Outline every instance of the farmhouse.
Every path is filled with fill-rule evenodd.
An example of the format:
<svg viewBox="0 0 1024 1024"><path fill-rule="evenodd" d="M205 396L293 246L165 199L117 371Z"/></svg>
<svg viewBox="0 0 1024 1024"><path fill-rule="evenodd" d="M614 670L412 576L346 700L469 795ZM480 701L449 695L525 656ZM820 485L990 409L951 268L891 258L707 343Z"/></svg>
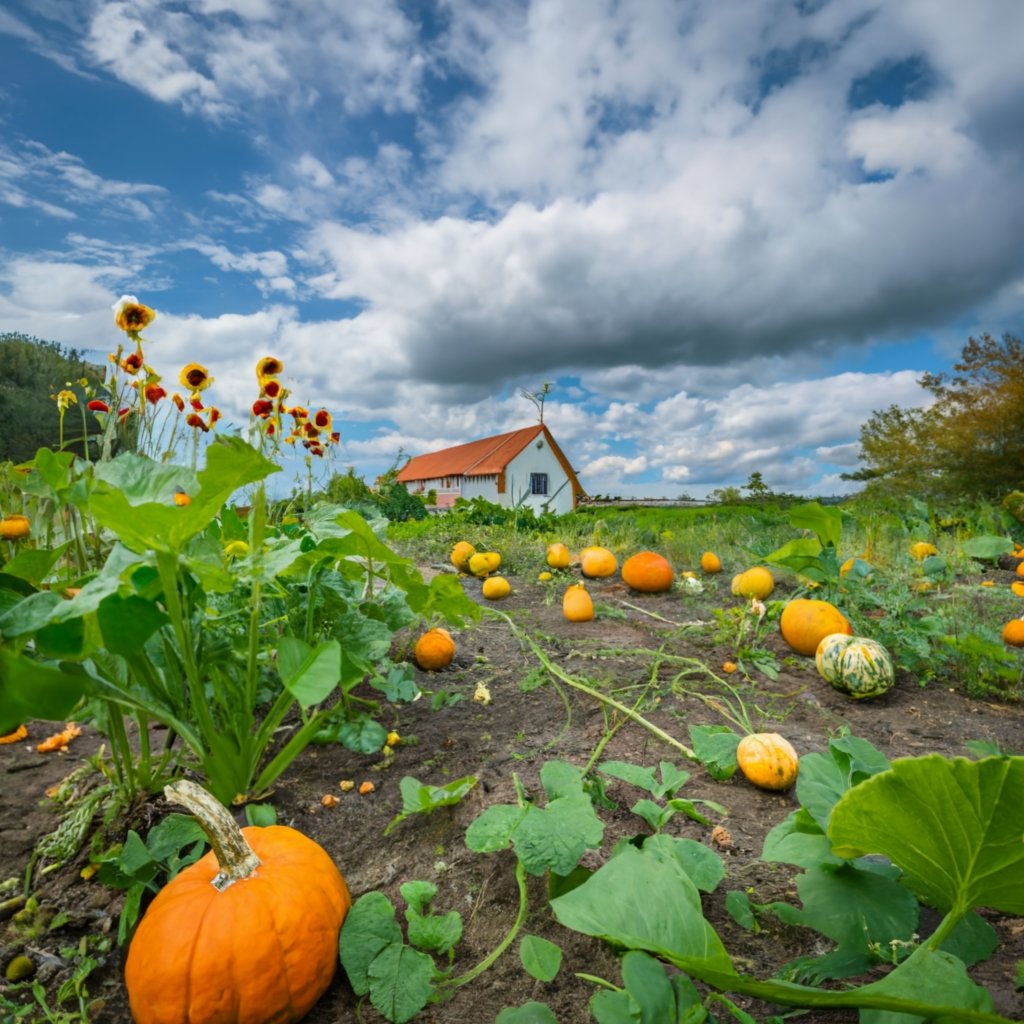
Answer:
<svg viewBox="0 0 1024 1024"><path fill-rule="evenodd" d="M397 478L411 493L422 494L434 490L437 508L450 508L459 497L470 500L476 496L507 507L528 506L539 512L546 509L558 515L574 510L584 492L571 465L544 424L540 424L414 457L400 471Z"/></svg>

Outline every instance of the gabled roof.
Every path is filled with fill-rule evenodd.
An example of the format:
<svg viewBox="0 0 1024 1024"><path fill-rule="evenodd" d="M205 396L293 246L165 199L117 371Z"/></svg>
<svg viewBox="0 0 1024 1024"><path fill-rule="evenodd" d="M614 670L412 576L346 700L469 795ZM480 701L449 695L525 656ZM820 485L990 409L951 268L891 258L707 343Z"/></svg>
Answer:
<svg viewBox="0 0 1024 1024"><path fill-rule="evenodd" d="M530 427L474 441L435 452L414 457L400 471L397 478L402 483L456 476L477 476L501 473L514 458L541 433L546 435L553 449L557 452L557 447L544 425L539 423Z"/></svg>

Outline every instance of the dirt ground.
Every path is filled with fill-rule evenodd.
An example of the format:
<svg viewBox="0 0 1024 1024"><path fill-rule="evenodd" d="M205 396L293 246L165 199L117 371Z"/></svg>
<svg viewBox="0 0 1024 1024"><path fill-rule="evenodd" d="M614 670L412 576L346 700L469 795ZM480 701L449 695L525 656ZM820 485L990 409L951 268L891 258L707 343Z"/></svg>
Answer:
<svg viewBox="0 0 1024 1024"><path fill-rule="evenodd" d="M480 855L465 848L464 830L488 804L514 801L514 775L530 793L539 793L539 767L555 757L584 766L611 722L595 700L565 688L569 709L551 684L524 691L523 682L539 663L500 619L489 619L453 632L458 646L454 663L439 673L418 673L423 699L388 710L384 723L404 737L390 764L336 747L310 747L283 777L272 798L279 820L315 838L339 864L354 897L379 889L403 912L398 885L413 878L437 884L436 910L460 910L465 928L453 967L460 974L480 961L500 942L515 918L517 898L511 851ZM767 640L784 669L775 682L759 675L750 702L757 727L783 732L801 754L826 750L830 736L845 725L891 758L923 754L966 755L965 740L986 740L1013 754L1022 751L1024 706L970 698L935 681L924 687L905 675L885 697L856 704L822 683L809 659L794 659L779 637ZM758 860L766 832L795 808L794 794L761 791L739 778L716 782L698 765L683 761L645 730L630 722L617 731L601 757L647 766L673 759L692 774L680 795L724 804L727 816L711 815L729 831L730 846L714 844L710 828L677 814L666 831L713 846L726 861L727 879L705 901L705 914L742 971L765 978L795 956L821 951L821 935L768 919L757 936L741 929L724 910L725 892L746 889L754 901L795 900L794 869ZM595 622L570 625L561 615L560 599L545 603L546 587L531 579L512 579L514 593L498 606L539 640L554 662L568 672L617 690L627 705L636 700L651 674L651 660L628 651L665 649L719 666L732 652L702 643L678 625L700 615L699 605L677 593L638 596L614 578L589 585L600 610ZM549 1004L560 1024L591 1022L587 1004L595 985L575 977L578 971L620 982L616 958L607 946L559 926L547 909L542 880L531 879L531 905L524 932L550 939L564 950L562 969L550 984L528 976L513 945L481 978L418 1015L413 1024L488 1024L504 1008L535 1000ZM64 723L32 723L30 741L0 748L0 879L22 875L34 844L57 823L44 791L96 751L102 741L88 725L65 755L40 755L33 745ZM67 953L85 935L116 929L122 895L79 877L81 858L39 879L34 890L45 907L67 913L65 924L26 943L0 928L0 964L26 952L52 997L70 971ZM1013 1019L1024 1018L1024 994L1013 987L1017 964L1024 959L1024 919L988 914L1000 940L995 956L970 971L993 995L996 1011ZM699 698L672 692L673 667L665 666L647 692L646 716L686 744L689 724L727 724ZM398 783L406 775L437 786L469 774L480 782L461 805L406 819L385 838L384 829L403 806ZM123 1024L130 1022L121 975L121 953L115 950L87 981L91 1021ZM307 1019L310 1024L382 1020L367 1002L359 1007L341 971ZM628 809L641 793L622 782L608 788L619 810L601 813L607 823L604 847L584 861L596 868L615 840L647 829ZM800 1014L810 1024L856 1022L853 1010ZM135 818L141 831L168 808L160 799ZM375 782L373 794L341 793L342 779ZM779 1011L764 1005L736 1000L761 1022ZM479 682L487 686L493 699L485 706L471 698ZM323 794L338 794L341 803L329 810L320 804ZM411 633L395 653L409 657ZM479 582L466 580L467 591L479 597ZM713 693L706 682L691 680L691 687Z"/></svg>

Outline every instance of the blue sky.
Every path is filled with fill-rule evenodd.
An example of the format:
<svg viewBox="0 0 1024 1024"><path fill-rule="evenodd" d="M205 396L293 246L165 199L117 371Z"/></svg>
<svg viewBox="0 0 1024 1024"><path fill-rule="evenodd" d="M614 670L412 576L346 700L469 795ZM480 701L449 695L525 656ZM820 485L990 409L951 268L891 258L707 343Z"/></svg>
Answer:
<svg viewBox="0 0 1024 1024"><path fill-rule="evenodd" d="M277 355L296 401L330 408L343 435L335 469L351 465L370 481L396 459L533 423L537 410L521 393L552 382L544 417L590 493L698 497L759 472L772 488L810 495L849 491L839 474L857 468L858 430L875 409L924 403L919 375L948 368L969 336L1024 329L1024 5L1003 0L529 0L383 0L362 4L310 0L5 0L0 22L0 327L104 354L119 342L110 307L126 292L158 310L147 335L147 359L171 381L186 362L203 362L217 380L209 393L231 422L246 423L259 357Z"/></svg>

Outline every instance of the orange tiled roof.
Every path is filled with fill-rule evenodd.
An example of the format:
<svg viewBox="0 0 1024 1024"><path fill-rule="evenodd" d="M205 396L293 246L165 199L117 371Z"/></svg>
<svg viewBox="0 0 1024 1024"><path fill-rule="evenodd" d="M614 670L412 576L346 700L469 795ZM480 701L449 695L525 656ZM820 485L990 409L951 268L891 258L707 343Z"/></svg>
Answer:
<svg viewBox="0 0 1024 1024"><path fill-rule="evenodd" d="M530 427L474 441L412 458L399 473L397 479L401 483L455 476L475 476L501 473L506 468L510 461L544 430L543 424L536 424Z"/></svg>

